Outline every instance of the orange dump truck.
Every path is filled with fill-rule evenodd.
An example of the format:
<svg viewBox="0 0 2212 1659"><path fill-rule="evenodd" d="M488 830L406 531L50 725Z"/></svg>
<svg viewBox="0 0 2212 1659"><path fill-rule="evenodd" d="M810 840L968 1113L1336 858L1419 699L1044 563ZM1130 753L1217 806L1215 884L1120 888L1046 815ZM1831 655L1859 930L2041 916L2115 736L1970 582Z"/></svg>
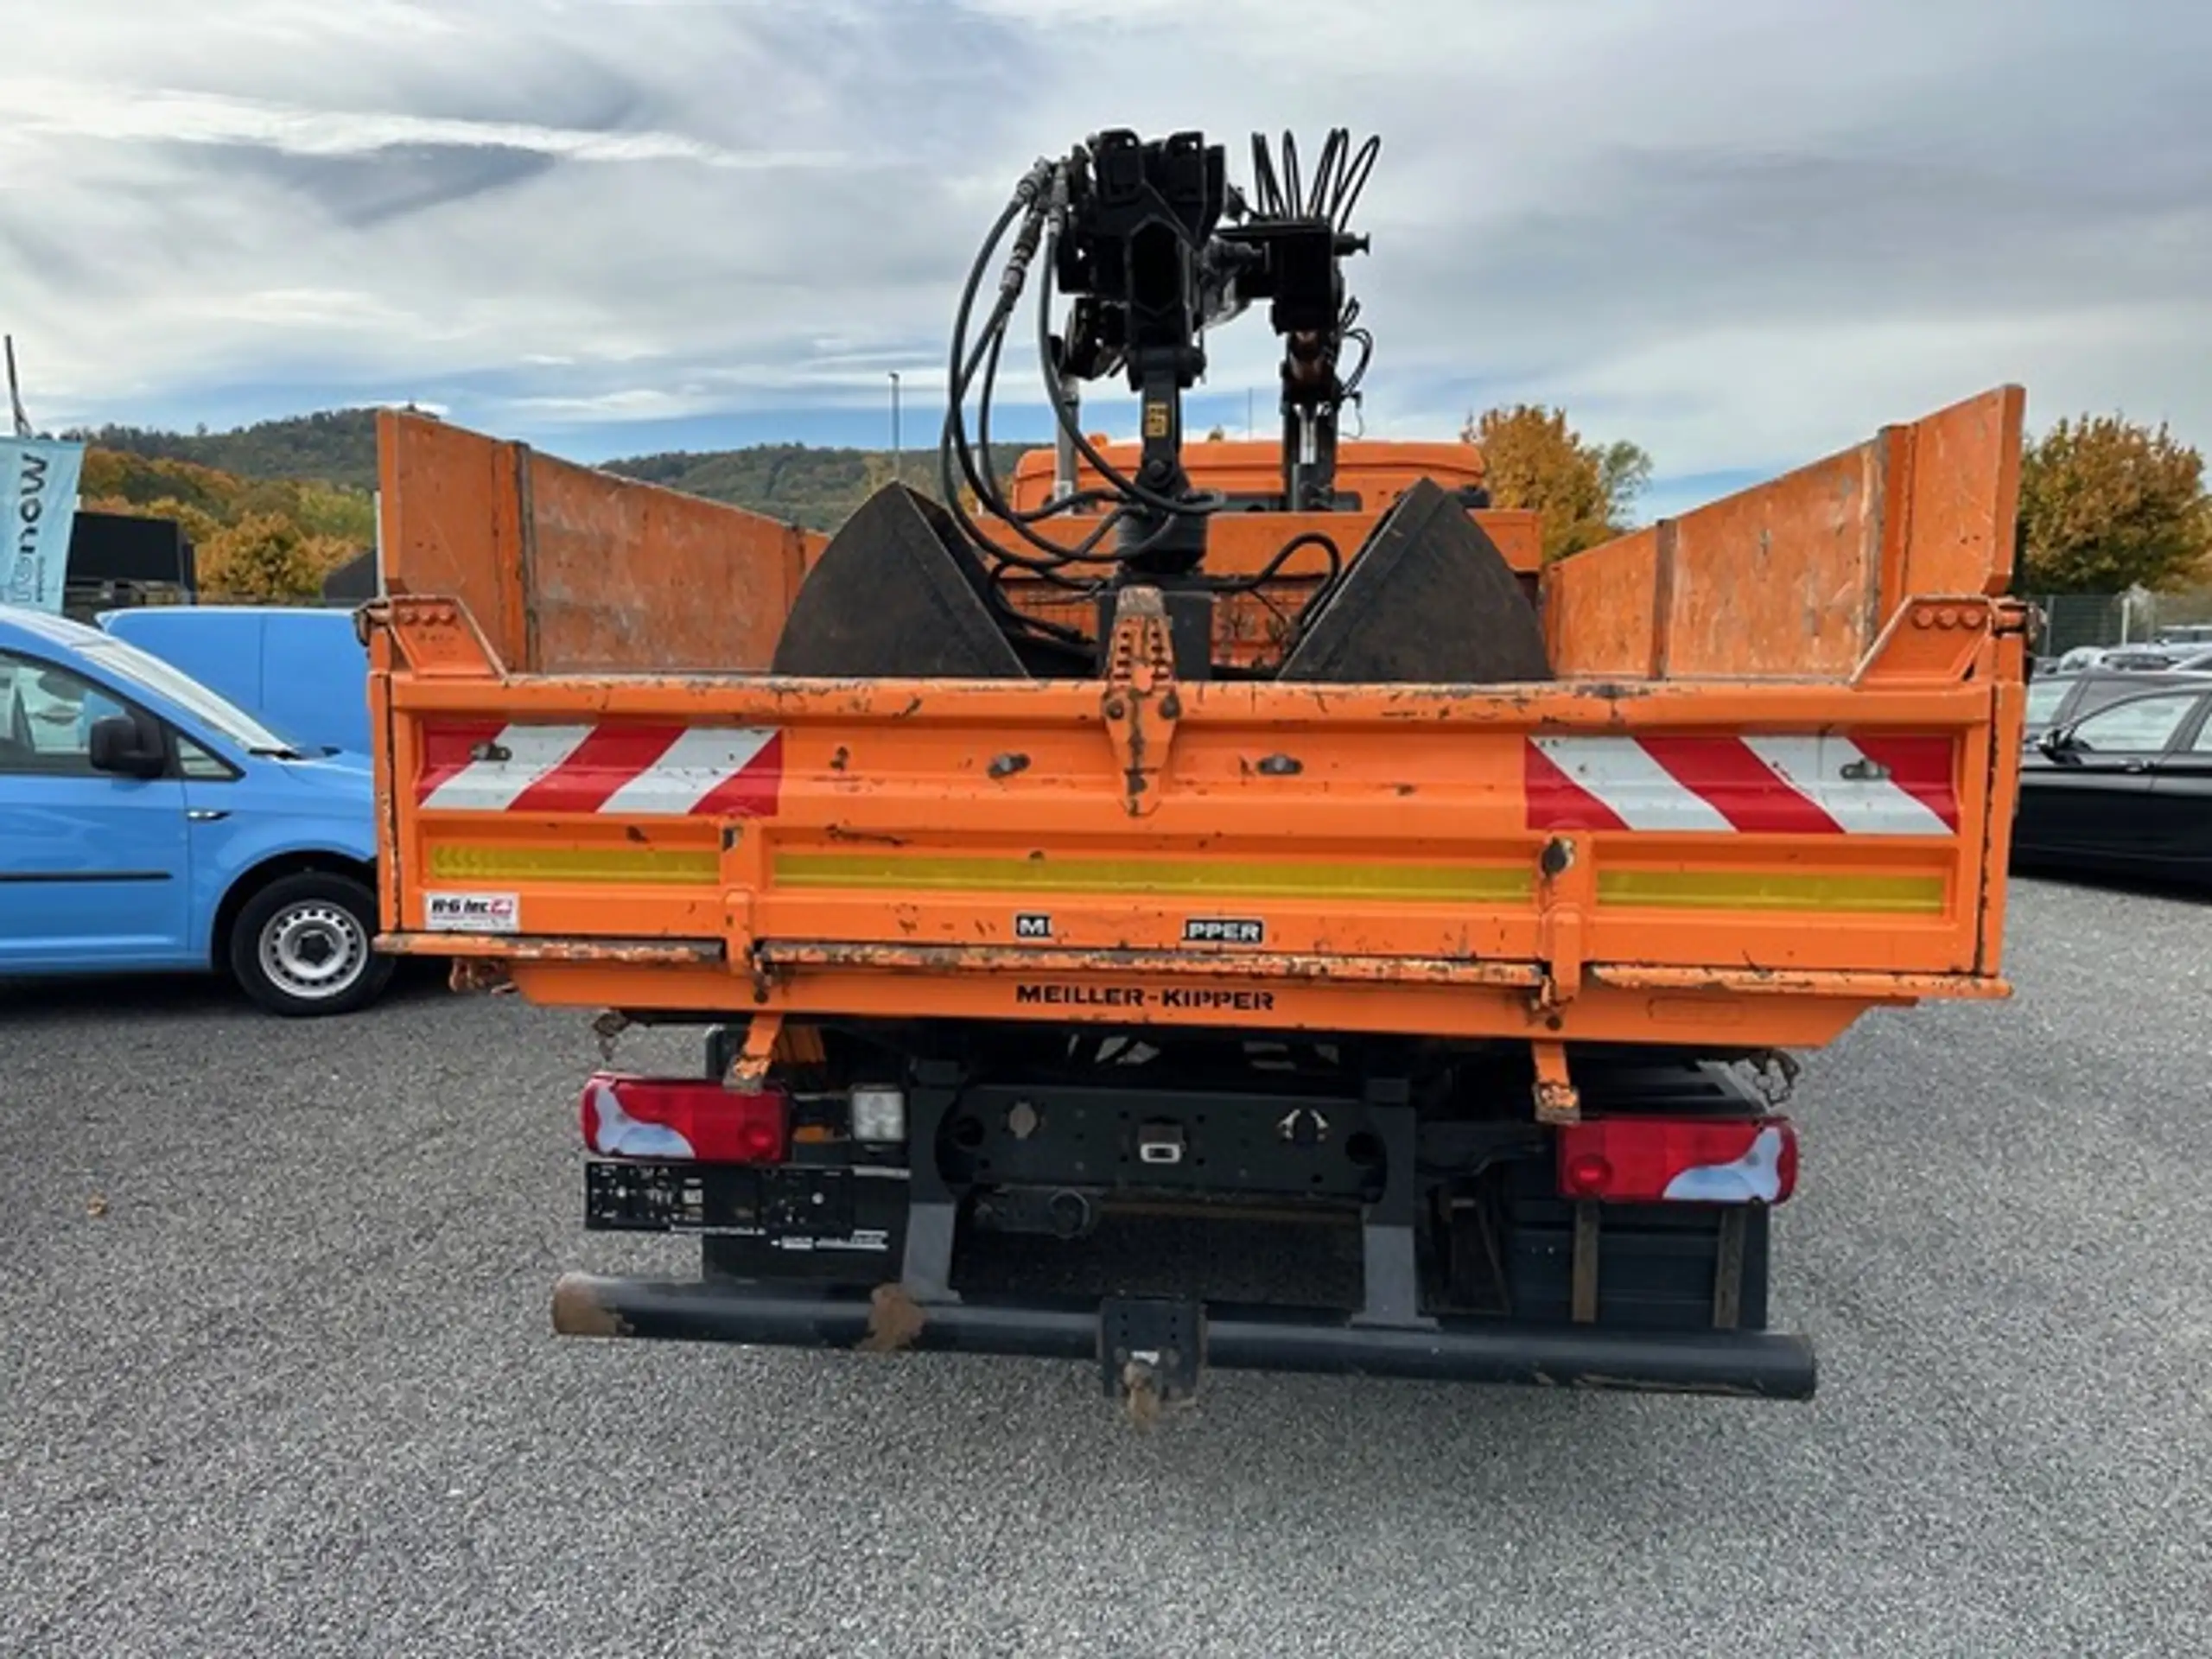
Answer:
<svg viewBox="0 0 2212 1659"><path fill-rule="evenodd" d="M1097 498L1119 476L1207 506L1204 559L1179 571L1149 543L1084 577L1008 557L978 600L960 524L904 489L883 491L833 540L394 412L380 426L385 598L370 608L386 950L445 956L533 1001L706 1029L696 1076L601 1072L581 1082L586 1225L697 1236L696 1279L563 1278L552 1300L563 1334L1080 1357L1138 1397L1188 1393L1205 1365L1806 1397L1815 1384L1808 1343L1767 1328L1770 1216L1798 1180L1798 1133L1777 1107L1786 1051L1818 1048L1871 1008L2005 995L1998 957L2023 707L2023 612L2007 600L2022 396L2002 388L1700 510L1541 568L1533 516L1487 507L1472 448L1329 442L1318 505L1292 399L1285 445L1178 444L1172 490L1138 442L1033 458L991 496L1074 545L1119 509ZM1541 657L1528 679L1422 679L1395 654L1416 621L1434 635L1525 626Z"/></svg>

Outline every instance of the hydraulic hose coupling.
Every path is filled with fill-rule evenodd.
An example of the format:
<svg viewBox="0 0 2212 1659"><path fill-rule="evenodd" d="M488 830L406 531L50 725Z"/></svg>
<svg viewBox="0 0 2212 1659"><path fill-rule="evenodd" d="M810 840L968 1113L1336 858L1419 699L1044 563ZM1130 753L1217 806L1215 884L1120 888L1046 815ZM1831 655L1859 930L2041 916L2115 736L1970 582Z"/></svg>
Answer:
<svg viewBox="0 0 2212 1659"><path fill-rule="evenodd" d="M1001 296L1009 299L1017 297L1025 285L1028 268L1041 239L1046 213L1042 205L1033 205L1023 220L1001 276Z"/></svg>
<svg viewBox="0 0 2212 1659"><path fill-rule="evenodd" d="M1058 163L1049 158L1041 157L1036 161L1018 182L1014 191L1014 200L1024 207L1031 205L1040 196L1061 169Z"/></svg>
<svg viewBox="0 0 2212 1659"><path fill-rule="evenodd" d="M1027 271L1041 241L1048 212L1065 213L1066 193L1064 168L1051 161L1040 160L1026 174L1016 188L1015 200L1027 209L1001 277L1001 299L1017 298L1026 283Z"/></svg>

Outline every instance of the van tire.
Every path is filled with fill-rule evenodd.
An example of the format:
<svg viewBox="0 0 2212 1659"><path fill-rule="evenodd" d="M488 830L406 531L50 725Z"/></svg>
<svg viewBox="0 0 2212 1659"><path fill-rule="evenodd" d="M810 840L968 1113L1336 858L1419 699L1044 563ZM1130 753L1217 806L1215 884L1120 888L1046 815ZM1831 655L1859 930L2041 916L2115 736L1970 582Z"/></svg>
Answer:
<svg viewBox="0 0 2212 1659"><path fill-rule="evenodd" d="M264 1009L283 1017L315 1017L350 1014L372 1003L390 982L397 961L371 949L377 930L377 903L371 888L341 874L311 871L281 877L254 893L240 907L231 929L228 954L232 971L245 992Z"/></svg>

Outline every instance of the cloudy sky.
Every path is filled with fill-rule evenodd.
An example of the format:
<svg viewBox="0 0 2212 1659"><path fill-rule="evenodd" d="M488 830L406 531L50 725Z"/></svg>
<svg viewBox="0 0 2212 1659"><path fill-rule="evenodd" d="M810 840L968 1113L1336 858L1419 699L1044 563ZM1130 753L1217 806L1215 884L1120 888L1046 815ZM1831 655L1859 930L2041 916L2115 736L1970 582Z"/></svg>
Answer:
<svg viewBox="0 0 2212 1659"><path fill-rule="evenodd" d="M885 442L890 371L907 387L907 442L931 429L955 287L995 209L1026 163L1103 127L1202 128L1227 140L1240 178L1251 130L1379 132L1384 155L1359 215L1376 247L1353 274L1379 346L1365 414L1370 432L1444 435L1471 408L1519 398L1564 404L1590 435L1640 441L1657 459L1654 508L1676 507L2006 379L2028 385L2033 425L2072 410L2121 408L2212 447L2212 9L2202 0L734 0L658 4L546 0L206 0L0 1L0 325L16 334L33 414L47 428L104 421L216 426L344 404L413 398L470 424L582 458L772 439ZM1249 387L1266 423L1274 341L1256 318L1219 334L1196 418L1242 429Z"/></svg>

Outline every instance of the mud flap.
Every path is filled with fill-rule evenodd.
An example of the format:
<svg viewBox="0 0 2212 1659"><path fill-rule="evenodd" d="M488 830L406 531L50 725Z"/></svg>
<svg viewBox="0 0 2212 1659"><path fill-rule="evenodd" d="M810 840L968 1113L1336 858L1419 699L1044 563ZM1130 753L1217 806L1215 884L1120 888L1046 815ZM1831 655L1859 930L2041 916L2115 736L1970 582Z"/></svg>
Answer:
<svg viewBox="0 0 2212 1659"><path fill-rule="evenodd" d="M1282 665L1278 678L1286 681L1377 683L1478 684L1551 680L1540 621L1503 555L1456 497L1425 478L1406 491L1376 524L1339 586Z"/></svg>

